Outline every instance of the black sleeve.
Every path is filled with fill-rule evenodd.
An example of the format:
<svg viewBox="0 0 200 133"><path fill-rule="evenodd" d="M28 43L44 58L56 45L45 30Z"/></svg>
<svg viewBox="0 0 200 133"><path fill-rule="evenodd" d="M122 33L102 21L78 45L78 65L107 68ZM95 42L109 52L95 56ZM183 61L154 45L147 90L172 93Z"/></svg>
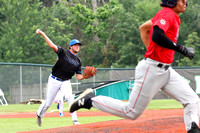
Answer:
<svg viewBox="0 0 200 133"><path fill-rule="evenodd" d="M78 57L77 56L79 63L79 65L76 72L78 74L82 74L82 62L80 58Z"/></svg>
<svg viewBox="0 0 200 133"><path fill-rule="evenodd" d="M185 56L191 58L189 59L193 59L195 55L195 52L193 48L186 47L175 43L168 38L164 33L164 31L157 26L154 26L153 28L152 41L161 46L166 48L174 50L184 55Z"/></svg>
<svg viewBox="0 0 200 133"><path fill-rule="evenodd" d="M153 28L152 41L161 46L166 48L174 50L178 52L179 52L181 46L175 43L167 37L164 33L164 31L157 26L154 26Z"/></svg>
<svg viewBox="0 0 200 133"><path fill-rule="evenodd" d="M61 47L60 46L56 46L58 47L58 50L57 55L59 55L61 51Z"/></svg>

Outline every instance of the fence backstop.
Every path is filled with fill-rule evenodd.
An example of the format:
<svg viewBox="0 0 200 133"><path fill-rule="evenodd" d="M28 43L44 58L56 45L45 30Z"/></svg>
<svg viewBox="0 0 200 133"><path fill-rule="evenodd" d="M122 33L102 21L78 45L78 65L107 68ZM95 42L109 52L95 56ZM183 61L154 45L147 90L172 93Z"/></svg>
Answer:
<svg viewBox="0 0 200 133"><path fill-rule="evenodd" d="M26 101L30 99L45 99L46 93L46 87L48 78L51 72L52 66L52 65L37 64L19 63L0 63L0 88L4 93L5 98L6 98L8 103L11 104L20 103ZM79 81L75 79L75 75L71 80L73 91L73 93L76 93L82 91L87 88L91 88L97 86L101 84L109 81L122 80L133 81L134 79L135 69L133 68L97 68L97 74L93 77L92 78ZM198 94L200 94L200 67L191 67L187 68L183 67L184 68L174 68L176 71L182 75L196 92ZM161 92L160 92L154 97L157 98L170 98ZM127 88L130 89L131 85Z"/></svg>

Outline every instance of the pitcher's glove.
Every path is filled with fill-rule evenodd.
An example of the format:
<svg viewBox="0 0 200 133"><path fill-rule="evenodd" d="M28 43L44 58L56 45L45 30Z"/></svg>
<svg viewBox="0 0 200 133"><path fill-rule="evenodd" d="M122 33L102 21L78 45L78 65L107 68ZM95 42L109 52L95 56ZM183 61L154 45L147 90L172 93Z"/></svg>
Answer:
<svg viewBox="0 0 200 133"><path fill-rule="evenodd" d="M97 70L95 67L87 66L86 66L83 72L83 75L84 79L87 79L94 76L96 74Z"/></svg>

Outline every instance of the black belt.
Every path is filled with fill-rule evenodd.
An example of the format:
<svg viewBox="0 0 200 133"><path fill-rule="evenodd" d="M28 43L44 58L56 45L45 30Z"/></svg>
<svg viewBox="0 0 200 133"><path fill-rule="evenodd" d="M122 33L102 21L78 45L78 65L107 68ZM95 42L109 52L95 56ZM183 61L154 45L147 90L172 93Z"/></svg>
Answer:
<svg viewBox="0 0 200 133"><path fill-rule="evenodd" d="M161 63L160 62L157 66L157 67L164 68L166 70L171 66L169 65L165 65Z"/></svg>
<svg viewBox="0 0 200 133"><path fill-rule="evenodd" d="M60 81L65 81L52 75L51 76L52 78L57 80Z"/></svg>
<svg viewBox="0 0 200 133"><path fill-rule="evenodd" d="M171 65L167 65L160 63L157 65L157 67L162 68L164 68L166 71L170 66ZM146 57L145 60L147 59Z"/></svg>

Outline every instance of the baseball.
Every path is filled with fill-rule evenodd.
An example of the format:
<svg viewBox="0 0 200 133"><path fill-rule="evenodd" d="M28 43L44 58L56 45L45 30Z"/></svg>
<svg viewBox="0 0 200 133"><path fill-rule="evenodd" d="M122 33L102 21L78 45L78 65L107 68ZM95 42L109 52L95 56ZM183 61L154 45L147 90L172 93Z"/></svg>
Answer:
<svg viewBox="0 0 200 133"><path fill-rule="evenodd" d="M36 33L39 34L40 29L38 29L37 28Z"/></svg>

